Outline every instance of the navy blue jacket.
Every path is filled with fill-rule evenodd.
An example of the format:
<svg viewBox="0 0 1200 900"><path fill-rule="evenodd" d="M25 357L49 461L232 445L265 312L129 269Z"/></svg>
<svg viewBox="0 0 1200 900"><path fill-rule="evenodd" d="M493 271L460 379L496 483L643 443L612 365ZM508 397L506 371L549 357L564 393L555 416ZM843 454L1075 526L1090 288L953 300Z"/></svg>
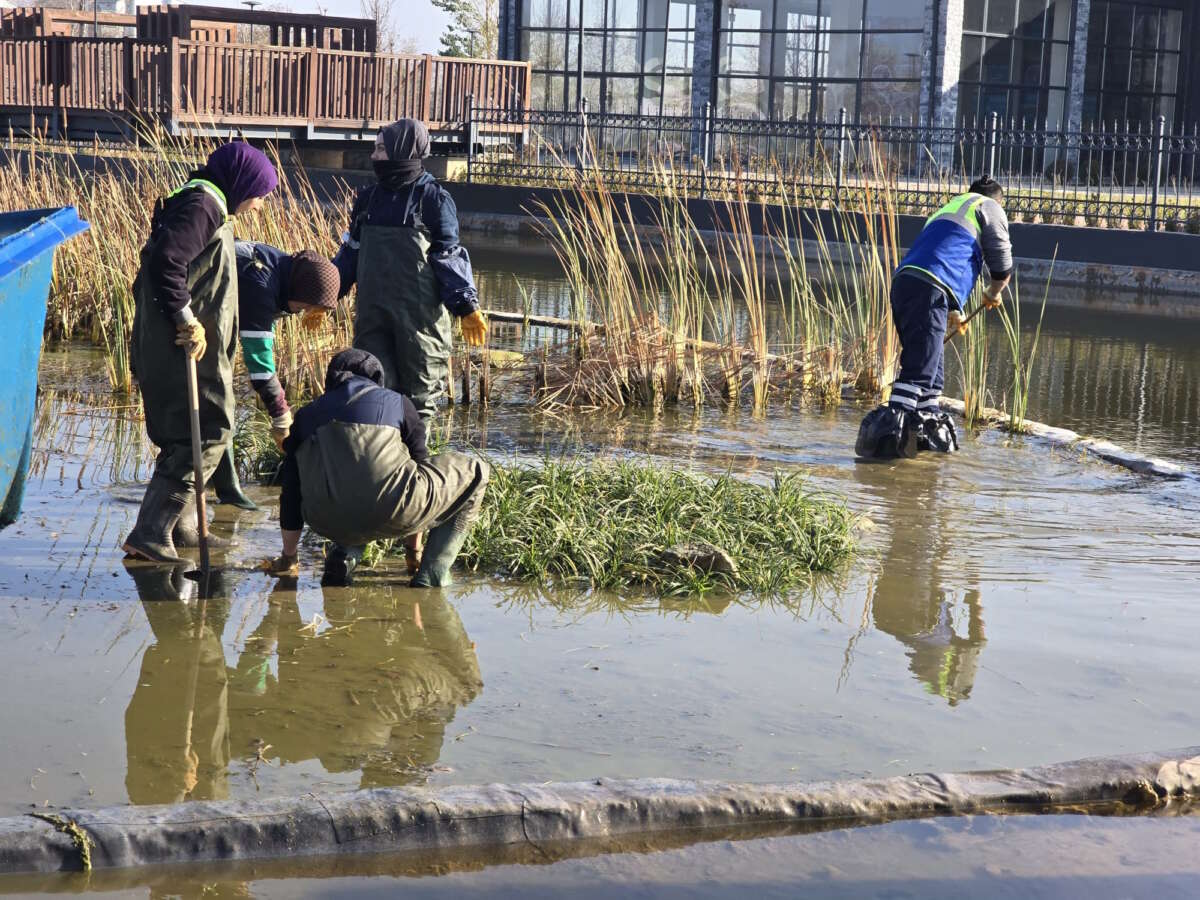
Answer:
<svg viewBox="0 0 1200 900"><path fill-rule="evenodd" d="M289 282L292 256L269 244L238 241L235 245L238 285L239 338L242 347L243 357L252 385L262 400L272 419L288 414L289 409L283 389L277 376L274 348L274 321L290 313L284 289Z"/></svg>
<svg viewBox="0 0 1200 900"><path fill-rule="evenodd" d="M356 283L359 245L363 226L410 227L424 224L430 240L428 260L439 290L439 299L454 316L462 317L478 309L478 299L469 256L465 248L460 245L457 210L453 199L429 172L423 172L412 185L398 191L392 191L378 184L360 188L351 211L349 231L343 236L343 243L333 261L341 276L340 296L345 296Z"/></svg>
<svg viewBox="0 0 1200 900"><path fill-rule="evenodd" d="M297 530L303 527L301 485L296 450L321 427L334 421L352 424L384 425L397 428L413 460L419 462L429 459L425 428L411 400L406 396L378 386L368 378L355 376L297 411L289 436L284 443L285 457L281 473L280 520L282 529Z"/></svg>

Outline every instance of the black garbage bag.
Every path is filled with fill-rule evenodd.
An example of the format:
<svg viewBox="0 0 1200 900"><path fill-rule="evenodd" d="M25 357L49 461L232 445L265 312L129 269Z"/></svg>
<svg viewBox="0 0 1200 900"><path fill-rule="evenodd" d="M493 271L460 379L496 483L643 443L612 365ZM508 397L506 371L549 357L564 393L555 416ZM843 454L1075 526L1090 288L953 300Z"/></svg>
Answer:
<svg viewBox="0 0 1200 900"><path fill-rule="evenodd" d="M916 428L918 449L948 453L959 450L959 442L954 424L949 414L943 411L935 412L916 412L918 424Z"/></svg>
<svg viewBox="0 0 1200 900"><path fill-rule="evenodd" d="M866 459L914 458L918 451L918 434L919 426L915 414L885 405L872 410L861 423L855 447L856 456Z"/></svg>

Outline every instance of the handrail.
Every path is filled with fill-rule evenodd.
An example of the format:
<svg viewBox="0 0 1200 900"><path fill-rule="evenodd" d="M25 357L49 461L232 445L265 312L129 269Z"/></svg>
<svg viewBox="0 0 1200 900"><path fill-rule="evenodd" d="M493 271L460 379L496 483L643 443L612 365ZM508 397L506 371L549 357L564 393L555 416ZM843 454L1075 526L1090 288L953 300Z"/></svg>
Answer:
<svg viewBox="0 0 1200 900"><path fill-rule="evenodd" d="M478 106L517 112L529 106L530 63L475 60L416 54L386 54L313 48L172 39L168 44L127 38L51 37L0 39L0 107L159 115L175 120L218 123L224 126L271 124L370 129L405 116L422 118L434 129L460 128L467 118L468 96Z"/></svg>

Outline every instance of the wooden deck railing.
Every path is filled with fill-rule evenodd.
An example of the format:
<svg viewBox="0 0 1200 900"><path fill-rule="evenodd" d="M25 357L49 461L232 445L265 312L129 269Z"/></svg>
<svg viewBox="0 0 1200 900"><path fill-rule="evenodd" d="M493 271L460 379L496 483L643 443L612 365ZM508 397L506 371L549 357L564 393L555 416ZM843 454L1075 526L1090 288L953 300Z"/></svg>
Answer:
<svg viewBox="0 0 1200 900"><path fill-rule="evenodd" d="M169 119L182 125L259 126L372 129L405 116L421 117L435 132L458 128L465 120L469 95L480 108L523 110L528 103L529 69L528 63L453 59L421 55L393 55L317 49L172 40L169 45L124 38L51 37L0 41L0 108L48 112L91 112Z"/></svg>

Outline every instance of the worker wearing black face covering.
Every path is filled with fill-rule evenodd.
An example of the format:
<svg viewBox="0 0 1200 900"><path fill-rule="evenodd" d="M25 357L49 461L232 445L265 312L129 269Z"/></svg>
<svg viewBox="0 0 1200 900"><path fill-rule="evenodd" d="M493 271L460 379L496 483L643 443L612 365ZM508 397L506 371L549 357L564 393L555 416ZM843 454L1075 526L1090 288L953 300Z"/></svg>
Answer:
<svg viewBox="0 0 1200 900"><path fill-rule="evenodd" d="M372 158L379 183L360 190L353 205L349 230L334 261L341 275L341 296L358 283L354 346L375 355L383 367L386 387L409 396L423 419L430 418L446 388L452 341L452 316L459 317L464 337L469 344L480 345L486 340L487 324L479 309L469 256L459 242L457 211L450 194L424 169L422 160L429 155L430 143L425 125L414 119L402 119L380 131Z"/></svg>

